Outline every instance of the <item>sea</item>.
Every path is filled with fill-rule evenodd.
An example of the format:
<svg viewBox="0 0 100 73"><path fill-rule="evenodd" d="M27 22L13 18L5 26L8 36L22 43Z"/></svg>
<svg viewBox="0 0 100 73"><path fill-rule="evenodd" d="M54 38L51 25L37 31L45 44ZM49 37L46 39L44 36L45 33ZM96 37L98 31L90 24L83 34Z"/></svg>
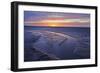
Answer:
<svg viewBox="0 0 100 73"><path fill-rule="evenodd" d="M89 58L90 58L90 31L90 27L47 27L33 26L24 26L24 50L25 48L24 53L24 61L39 61L50 60L51 59L52 61L52 58L48 57L48 55L45 59L41 57L40 58L41 53L38 55L34 54L36 55L34 57L33 53L37 53L35 52L37 51L33 52L30 50L28 49L33 47L31 45L30 43L33 43L31 42L33 41L30 42L30 40L32 40L33 37L32 34L27 33L27 31L32 31L36 30L47 31L55 32L64 34L78 39L83 42L85 42L89 45L83 45L86 46L89 48L88 52L89 51L86 57L84 57L84 59ZM80 59L79 58L81 59L83 58L78 57L74 57L70 59L78 59L76 58ZM69 59L71 58L67 58Z"/></svg>

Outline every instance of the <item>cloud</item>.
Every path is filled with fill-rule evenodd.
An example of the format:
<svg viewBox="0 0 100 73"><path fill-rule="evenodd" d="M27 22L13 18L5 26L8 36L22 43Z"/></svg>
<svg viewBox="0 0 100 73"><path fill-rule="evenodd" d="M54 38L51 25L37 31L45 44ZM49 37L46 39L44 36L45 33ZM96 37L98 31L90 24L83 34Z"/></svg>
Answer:
<svg viewBox="0 0 100 73"><path fill-rule="evenodd" d="M28 11L25 11L24 16L24 22L26 26L49 26L46 24L50 24L48 25L52 24L52 25L56 24L58 26L67 26L65 27L70 26L82 26L86 27L90 25L90 14L76 13L66 13L52 12L45 12L31 11L32 12Z"/></svg>

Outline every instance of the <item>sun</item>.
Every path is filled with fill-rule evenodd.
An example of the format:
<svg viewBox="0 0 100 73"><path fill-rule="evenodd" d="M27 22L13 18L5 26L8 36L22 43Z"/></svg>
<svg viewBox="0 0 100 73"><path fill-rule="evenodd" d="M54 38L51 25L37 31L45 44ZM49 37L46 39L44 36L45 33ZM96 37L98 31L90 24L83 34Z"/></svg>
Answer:
<svg viewBox="0 0 100 73"><path fill-rule="evenodd" d="M57 27L59 25L56 23L47 23L49 27Z"/></svg>
<svg viewBox="0 0 100 73"><path fill-rule="evenodd" d="M58 25L54 24L49 25L52 27L56 27Z"/></svg>

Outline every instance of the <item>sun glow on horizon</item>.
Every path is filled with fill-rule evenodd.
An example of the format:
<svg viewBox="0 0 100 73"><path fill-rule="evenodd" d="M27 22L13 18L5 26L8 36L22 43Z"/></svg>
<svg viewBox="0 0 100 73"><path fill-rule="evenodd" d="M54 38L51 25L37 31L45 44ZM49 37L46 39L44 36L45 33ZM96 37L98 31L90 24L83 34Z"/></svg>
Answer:
<svg viewBox="0 0 100 73"><path fill-rule="evenodd" d="M58 25L52 24L49 26L54 27Z"/></svg>
<svg viewBox="0 0 100 73"><path fill-rule="evenodd" d="M59 25L55 24L52 24L54 23L50 24L48 22L48 26L53 27L57 27Z"/></svg>
<svg viewBox="0 0 100 73"><path fill-rule="evenodd" d="M32 25L31 24L34 26L43 26L56 27L61 27L74 26L81 25L81 27L84 23L84 25L90 21L87 19L57 19L59 20L51 19L43 19L45 20L35 21L27 21L24 23Z"/></svg>

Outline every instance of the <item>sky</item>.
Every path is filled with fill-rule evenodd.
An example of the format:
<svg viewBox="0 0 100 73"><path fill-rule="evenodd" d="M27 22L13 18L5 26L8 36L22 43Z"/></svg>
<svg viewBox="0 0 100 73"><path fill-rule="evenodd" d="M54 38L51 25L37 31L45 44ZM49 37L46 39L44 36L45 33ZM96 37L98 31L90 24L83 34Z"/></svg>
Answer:
<svg viewBox="0 0 100 73"><path fill-rule="evenodd" d="M44 26L53 27L90 27L90 14L78 13L69 13L55 12L49 12L35 11L24 11L24 22L25 26L41 26L46 27Z"/></svg>

